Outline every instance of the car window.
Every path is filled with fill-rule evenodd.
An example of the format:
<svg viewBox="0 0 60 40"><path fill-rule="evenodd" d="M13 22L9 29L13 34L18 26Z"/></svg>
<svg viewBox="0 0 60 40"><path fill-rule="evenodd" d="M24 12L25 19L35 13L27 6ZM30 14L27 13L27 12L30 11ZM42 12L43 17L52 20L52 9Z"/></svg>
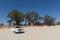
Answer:
<svg viewBox="0 0 60 40"><path fill-rule="evenodd" d="M19 27L14 27L17 28L21 28Z"/></svg>

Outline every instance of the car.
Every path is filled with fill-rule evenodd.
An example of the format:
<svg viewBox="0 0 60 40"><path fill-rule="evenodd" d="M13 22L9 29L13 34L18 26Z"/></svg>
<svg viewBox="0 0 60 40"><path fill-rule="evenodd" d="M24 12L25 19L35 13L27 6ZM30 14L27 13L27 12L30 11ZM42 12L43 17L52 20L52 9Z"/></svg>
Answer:
<svg viewBox="0 0 60 40"><path fill-rule="evenodd" d="M14 27L10 30L13 31L15 33L24 33L24 31L23 27L19 26L12 26Z"/></svg>

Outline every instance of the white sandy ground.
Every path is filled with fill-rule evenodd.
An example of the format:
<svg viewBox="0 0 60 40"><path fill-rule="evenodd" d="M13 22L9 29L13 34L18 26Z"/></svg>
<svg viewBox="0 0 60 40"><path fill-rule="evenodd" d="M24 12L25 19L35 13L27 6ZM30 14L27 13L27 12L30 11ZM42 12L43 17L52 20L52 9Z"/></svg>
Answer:
<svg viewBox="0 0 60 40"><path fill-rule="evenodd" d="M45 26L43 27L24 27L25 33L19 34L15 34L15 33L10 31L10 28L6 28L2 30L0 30L0 40L60 40L60 26L47 26L49 27Z"/></svg>

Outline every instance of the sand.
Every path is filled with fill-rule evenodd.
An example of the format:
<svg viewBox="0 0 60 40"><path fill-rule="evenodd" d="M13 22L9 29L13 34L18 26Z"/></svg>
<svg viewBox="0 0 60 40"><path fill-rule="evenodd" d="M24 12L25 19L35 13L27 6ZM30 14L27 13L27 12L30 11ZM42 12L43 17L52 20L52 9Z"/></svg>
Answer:
<svg viewBox="0 0 60 40"><path fill-rule="evenodd" d="M44 27L40 26L42 27L36 26L38 27L34 26L36 27L32 26L29 26L31 27L24 27L25 33L18 34L14 34L16 33L10 31L10 28L6 28L2 30L0 30L0 40L60 40L60 26L42 26Z"/></svg>

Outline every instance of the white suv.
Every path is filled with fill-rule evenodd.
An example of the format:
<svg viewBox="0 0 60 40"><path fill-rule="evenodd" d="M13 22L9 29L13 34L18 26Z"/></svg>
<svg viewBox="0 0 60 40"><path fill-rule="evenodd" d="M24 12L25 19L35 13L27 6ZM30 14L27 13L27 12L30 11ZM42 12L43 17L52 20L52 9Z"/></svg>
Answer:
<svg viewBox="0 0 60 40"><path fill-rule="evenodd" d="M16 33L24 33L24 31L23 27L19 26L12 26L14 27L10 30Z"/></svg>

